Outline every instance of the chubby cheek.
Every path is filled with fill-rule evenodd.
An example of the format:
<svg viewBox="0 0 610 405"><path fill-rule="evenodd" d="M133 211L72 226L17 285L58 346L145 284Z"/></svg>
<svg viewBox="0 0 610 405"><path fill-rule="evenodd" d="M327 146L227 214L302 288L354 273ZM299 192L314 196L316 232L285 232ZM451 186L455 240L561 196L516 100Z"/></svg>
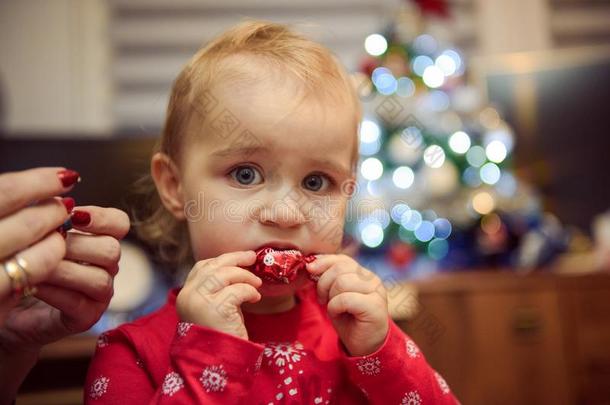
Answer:
<svg viewBox="0 0 610 405"><path fill-rule="evenodd" d="M243 225L234 223L199 221L197 222L189 222L188 226L190 239L194 257L195 260L202 260L217 257L225 253L235 251L246 250L249 248L243 244L243 239L234 237L234 235L244 234Z"/></svg>

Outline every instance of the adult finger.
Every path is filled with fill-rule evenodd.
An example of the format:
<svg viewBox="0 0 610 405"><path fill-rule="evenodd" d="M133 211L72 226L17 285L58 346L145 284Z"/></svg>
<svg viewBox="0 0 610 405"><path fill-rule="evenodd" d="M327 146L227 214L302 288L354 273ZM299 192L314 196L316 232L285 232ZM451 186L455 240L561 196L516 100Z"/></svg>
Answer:
<svg viewBox="0 0 610 405"><path fill-rule="evenodd" d="M94 266L80 264L70 261L62 260L55 271L46 279L45 284L61 287L72 291L80 293L98 302L109 302L113 294L113 278L108 272L101 268Z"/></svg>
<svg viewBox="0 0 610 405"><path fill-rule="evenodd" d="M49 275L55 269L62 259L65 253L65 242L59 233L53 232L38 242L27 248L17 253L27 264L26 269L28 277L28 282L33 285L42 282L49 277Z"/></svg>
<svg viewBox="0 0 610 405"><path fill-rule="evenodd" d="M50 167L46 168L39 168L16 172L5 173L0 175L0 217L5 216L22 208L35 201L42 200L68 192L79 178L78 173L61 167Z"/></svg>
<svg viewBox="0 0 610 405"><path fill-rule="evenodd" d="M8 257L39 240L60 226L67 220L69 215L66 207L59 198L50 198L30 207L25 208L11 215L0 219L0 259Z"/></svg>
<svg viewBox="0 0 610 405"><path fill-rule="evenodd" d="M129 230L130 224L129 218L125 212L115 208L105 208L94 206L80 206L73 209L72 220L72 224L75 229L94 234L111 236L117 239L121 239L126 235Z"/></svg>
<svg viewBox="0 0 610 405"><path fill-rule="evenodd" d="M74 232L68 232L66 242L66 252L65 259L75 261L88 263L105 268L111 275L115 275L118 269L117 264L120 259L121 253L121 247L119 241L113 237L104 235L83 234Z"/></svg>
<svg viewBox="0 0 610 405"><path fill-rule="evenodd" d="M62 315L63 323L70 333L75 333L85 331L95 324L109 303L99 302L91 299L87 296L79 292L73 291L65 288L47 284L40 284L35 295L37 298L58 309Z"/></svg>

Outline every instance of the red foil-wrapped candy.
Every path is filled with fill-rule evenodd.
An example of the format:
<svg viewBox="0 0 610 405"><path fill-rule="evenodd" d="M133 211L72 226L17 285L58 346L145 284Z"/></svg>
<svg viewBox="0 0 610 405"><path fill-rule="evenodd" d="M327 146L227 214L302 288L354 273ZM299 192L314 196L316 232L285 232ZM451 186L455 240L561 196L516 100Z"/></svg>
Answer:
<svg viewBox="0 0 610 405"><path fill-rule="evenodd" d="M280 250L269 247L264 247L256 251L256 262L251 266L248 269L265 281L275 284L288 284L296 279L298 272L302 270L306 272L305 265L315 260L315 255L304 255L298 250L291 249L289 250Z"/></svg>

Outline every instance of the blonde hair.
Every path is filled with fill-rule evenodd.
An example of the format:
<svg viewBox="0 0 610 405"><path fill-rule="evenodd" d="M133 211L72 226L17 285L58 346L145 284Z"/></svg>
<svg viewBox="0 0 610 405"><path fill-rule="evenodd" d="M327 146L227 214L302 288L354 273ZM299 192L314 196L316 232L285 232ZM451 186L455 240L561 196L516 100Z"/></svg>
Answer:
<svg viewBox="0 0 610 405"><path fill-rule="evenodd" d="M188 133L189 124L194 117L205 122L208 117L211 90L214 85L229 80L233 83L256 78L248 74L241 64L226 64L228 58L245 56L255 58L282 72L287 73L296 79L303 91L303 95L339 97L340 102L354 103L354 135L356 135L361 113L360 102L351 79L331 52L323 46L291 31L287 26L275 23L259 21L245 21L220 35L198 51L186 65L174 81L168 105L164 129L153 153L162 152L180 167L180 158ZM185 221L179 221L163 206L150 174L137 181L136 188L141 200L133 213L135 228L140 238L155 248L161 261L175 264L185 264L192 260L191 248ZM355 170L358 153L358 141L354 140L352 170Z"/></svg>

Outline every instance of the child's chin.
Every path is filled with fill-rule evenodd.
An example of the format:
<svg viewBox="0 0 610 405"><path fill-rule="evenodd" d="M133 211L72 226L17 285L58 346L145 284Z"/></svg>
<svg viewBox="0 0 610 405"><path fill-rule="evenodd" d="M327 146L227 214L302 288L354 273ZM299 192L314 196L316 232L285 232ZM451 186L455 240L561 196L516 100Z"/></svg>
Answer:
<svg viewBox="0 0 610 405"><path fill-rule="evenodd" d="M291 295L305 286L311 282L307 276L303 273L299 273L294 281L288 284L273 284L265 281L259 290L262 296L269 297Z"/></svg>

